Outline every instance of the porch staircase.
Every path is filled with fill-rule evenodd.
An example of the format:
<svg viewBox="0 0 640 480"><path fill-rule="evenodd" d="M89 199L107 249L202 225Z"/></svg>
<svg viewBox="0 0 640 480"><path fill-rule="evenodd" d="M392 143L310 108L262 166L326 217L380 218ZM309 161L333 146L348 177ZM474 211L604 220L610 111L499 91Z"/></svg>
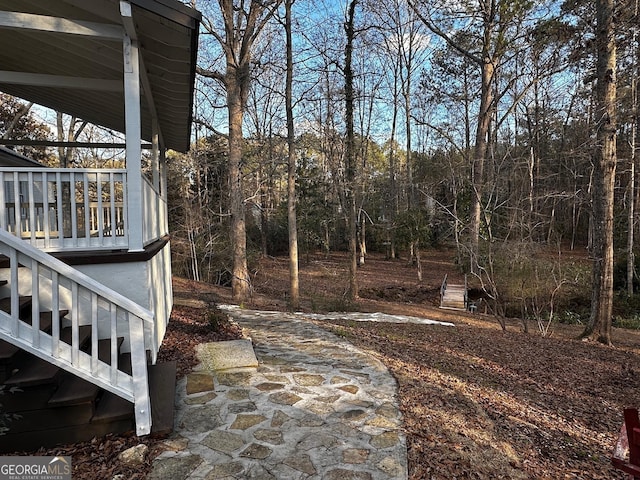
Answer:
<svg viewBox="0 0 640 480"><path fill-rule="evenodd" d="M110 433L134 431L139 435L169 433L173 426L173 406L175 394L175 362L154 365L157 352L153 339L153 325L146 321L147 311L97 283L63 263L0 230L0 264L10 265L1 270L8 277L0 280L0 291L10 291L10 296L0 299L0 453L33 451L39 448L87 440ZM30 295L18 294L25 282L29 283ZM103 326L105 313L107 333Z"/></svg>
<svg viewBox="0 0 640 480"><path fill-rule="evenodd" d="M32 451L38 448L88 440L111 433L122 433L135 430L134 404L19 348L0 339L0 414L4 416L7 432L0 436L0 452ZM151 434L168 434L173 428L173 404L176 368L175 362L148 365L149 387L151 400L152 422ZM40 316L40 331L51 333L53 322L63 322L68 310L61 310L58 318L52 318L51 312L42 312ZM77 339L80 350L87 350L91 343L91 326L80 326ZM32 303L30 297L20 297L20 318L29 324L32 317ZM109 364L111 357L111 344L109 340L98 340L99 358ZM131 354L118 352L118 369L131 375ZM72 327L61 327L60 340L70 346L73 340ZM9 302L3 298L0 302L0 310L8 313ZM119 349L124 340L121 336L117 341Z"/></svg>

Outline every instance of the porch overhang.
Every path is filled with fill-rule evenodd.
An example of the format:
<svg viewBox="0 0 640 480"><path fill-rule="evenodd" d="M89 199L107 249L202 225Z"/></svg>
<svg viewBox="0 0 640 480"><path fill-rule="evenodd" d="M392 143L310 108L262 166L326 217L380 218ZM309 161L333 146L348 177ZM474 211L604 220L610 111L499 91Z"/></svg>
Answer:
<svg viewBox="0 0 640 480"><path fill-rule="evenodd" d="M127 39L137 45L140 62L140 82L142 93L140 104L140 134L143 140L154 141L154 134L158 134L163 147L185 152L189 147L194 84L200 13L175 0L59 0L53 1L31 0L0 0L0 87L0 91L34 102L119 132L126 132L125 101L126 51Z"/></svg>

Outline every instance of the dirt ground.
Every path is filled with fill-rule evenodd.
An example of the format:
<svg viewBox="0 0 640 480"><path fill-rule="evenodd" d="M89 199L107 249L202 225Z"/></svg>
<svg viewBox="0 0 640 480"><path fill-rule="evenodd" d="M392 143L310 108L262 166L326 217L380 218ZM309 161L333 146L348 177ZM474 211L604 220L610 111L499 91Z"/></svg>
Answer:
<svg viewBox="0 0 640 480"><path fill-rule="evenodd" d="M354 322L346 320L319 323L382 360L397 379L408 447L410 479L414 480L489 479L619 479L626 478L610 466L610 456L622 422L622 408L640 404L640 334L636 331L614 329L614 348L575 340L583 327L555 325L550 339L533 332L524 334L518 321L510 321L505 333L491 316L438 309L439 289L445 273L452 284L463 281L452 262L453 251L445 249L424 252L424 280L418 283L415 268L402 260L389 261L372 254L358 272L361 299L354 304L346 300L347 281L345 256L340 254L304 256L300 264L301 310L315 312L353 310L403 314L454 322L455 327ZM194 347L198 342L236 338L240 332L214 309L196 306L230 302L231 290L177 278L173 280L176 303L160 357L178 360L180 376L191 370L195 362ZM145 464L135 469L124 468L117 460L118 452L141 441L133 436L116 436L38 453L42 455L73 455L74 478L111 478L118 473L127 478L145 478L154 456L163 450L159 439L144 439L151 449ZM263 258L253 272L253 295L246 308L281 310L287 309L288 270L286 258Z"/></svg>
<svg viewBox="0 0 640 480"><path fill-rule="evenodd" d="M614 329L614 348L577 340L582 326L554 325L551 337L544 338L536 332L524 333L518 321L510 321L505 333L489 315L447 311L437 308L440 284L446 272L451 283L464 282L452 262L453 251L442 249L425 253L423 282L418 282L415 268L402 260L389 261L380 256L371 255L357 273L361 298L355 305L346 301L347 280L345 256L338 254L309 256L301 259L301 309L309 311L352 310L396 313L454 322L456 328L337 321L321 323L382 360L397 379L408 444L410 479L559 479L564 478L597 479L626 478L611 466L610 457L622 423L623 408L640 404L640 334L636 331ZM254 294L247 308L284 309L287 305L288 272L286 258L264 258L254 272ZM213 288L212 293L220 302L229 301L229 289Z"/></svg>

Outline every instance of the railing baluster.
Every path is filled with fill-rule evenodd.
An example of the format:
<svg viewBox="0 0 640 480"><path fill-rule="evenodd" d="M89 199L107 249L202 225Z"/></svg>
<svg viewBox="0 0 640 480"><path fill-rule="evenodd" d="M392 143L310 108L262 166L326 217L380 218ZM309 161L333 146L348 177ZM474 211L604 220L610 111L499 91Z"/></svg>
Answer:
<svg viewBox="0 0 640 480"><path fill-rule="evenodd" d="M117 385L118 372L117 363L118 348L117 325L117 306L110 301L110 337L111 359L111 366L110 370L111 376L111 382L115 385Z"/></svg>
<svg viewBox="0 0 640 480"><path fill-rule="evenodd" d="M101 173L97 171L96 176L97 205L98 223L97 227L98 233L98 238L100 239L100 243L102 243L103 236L104 222L104 214L102 206L102 182Z"/></svg>
<svg viewBox="0 0 640 480"><path fill-rule="evenodd" d="M59 280L58 273L52 270L51 273L51 281L52 289L51 293L52 297L52 353L55 358L60 357L60 326L61 318L60 320L59 286Z"/></svg>
<svg viewBox="0 0 640 480"><path fill-rule="evenodd" d="M78 291L78 284L73 281L71 285L72 297L71 313L72 331L71 359L73 365L77 366L79 361L79 307L78 302L79 298Z"/></svg>
<svg viewBox="0 0 640 480"><path fill-rule="evenodd" d="M86 245L89 246L91 237L91 227L90 220L91 214L90 209L89 186L89 181L88 174L83 174L83 200L84 208L85 216L84 214L85 225L85 233Z"/></svg>
<svg viewBox="0 0 640 480"><path fill-rule="evenodd" d="M19 275L18 266L19 268L17 251L11 247L9 256L11 272L10 276L11 280L11 320L12 337L18 337L19 325Z"/></svg>
<svg viewBox="0 0 640 480"><path fill-rule="evenodd" d="M58 236L59 246L63 247L65 242L64 225L64 221L63 190L62 183L61 174L58 170L55 175L57 200L57 216Z"/></svg>
<svg viewBox="0 0 640 480"><path fill-rule="evenodd" d="M73 244L76 248L78 245L78 217L76 197L75 184L75 173L70 171L69 176L70 202L71 224L71 237L73 240Z"/></svg>
<svg viewBox="0 0 640 480"><path fill-rule="evenodd" d="M99 361L98 352L98 339L98 296L95 292L91 292L91 329L92 333L91 346L91 370L93 375L95 375L97 371L98 367L98 359Z"/></svg>
<svg viewBox="0 0 640 480"><path fill-rule="evenodd" d="M28 190L28 209L29 215L27 219L27 225L29 226L30 238L33 245L35 243L36 233L37 228L36 221L35 201L33 183L33 172L29 171L27 175L28 183L27 182Z"/></svg>
<svg viewBox="0 0 640 480"><path fill-rule="evenodd" d="M40 292L39 269L39 263L35 260L31 260L32 284L32 313L31 317L32 335L32 343L35 348L39 348L40 344Z"/></svg>
<svg viewBox="0 0 640 480"><path fill-rule="evenodd" d="M46 172L42 172L41 175L42 188L43 202L43 220L44 240L44 244L45 248L50 248L50 231L51 231L49 215L49 199L48 180L48 176Z"/></svg>
<svg viewBox="0 0 640 480"><path fill-rule="evenodd" d="M109 176L109 197L110 203L109 207L110 211L110 228L112 240L115 244L116 233L117 234L118 223L116 217L115 207L116 195L114 179L114 173L110 171Z"/></svg>
<svg viewBox="0 0 640 480"><path fill-rule="evenodd" d="M21 210L20 187L19 176L19 172L14 172L13 184L14 192L14 219L15 223L14 230L15 235L19 238L21 238L22 225Z"/></svg>

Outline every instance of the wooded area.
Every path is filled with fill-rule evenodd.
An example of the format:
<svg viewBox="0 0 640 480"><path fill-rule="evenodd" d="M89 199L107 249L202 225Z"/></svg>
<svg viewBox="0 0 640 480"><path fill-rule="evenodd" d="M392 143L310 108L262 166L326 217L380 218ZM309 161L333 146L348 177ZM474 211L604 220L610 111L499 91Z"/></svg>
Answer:
<svg viewBox="0 0 640 480"><path fill-rule="evenodd" d="M389 2L308 0L189 2L203 13L198 60L193 147L188 155L171 154L169 192L176 274L233 287L235 301L242 302L252 294L251 277L260 255L290 255L290 306L298 305L298 264L309 252L349 251L349 275L343 291L351 300L359 297L356 272L370 251L383 252L389 260L402 259L415 266L417 282L422 278L421 251L439 245L455 245L459 271L469 273L479 301L503 324L507 316L534 319L542 326L564 314L586 325L584 335L609 343L612 317L634 322L637 284L635 256L638 223L637 112L639 48L637 0L456 1L394 0ZM31 106L3 95L1 121L3 136L45 138L51 134L30 112ZM55 121L57 139L97 141L110 133L59 113ZM65 165L114 163L111 153L61 147L59 155ZM566 252L587 250L594 263L590 273L572 264ZM44 149L23 152L44 161Z"/></svg>
<svg viewBox="0 0 640 480"><path fill-rule="evenodd" d="M358 295L355 269L366 260L367 251L384 251L389 259L404 258L415 265L418 281L421 277L420 251L438 244L454 243L460 268L471 273L485 303L499 319L507 316L552 317L568 287L592 290L591 307L579 314L587 325L585 335L609 343L614 286L633 298L636 279L634 255L638 197L636 160L638 40L637 1L451 1L333 2L299 0L283 2L209 2L195 3L205 16L195 117L197 141L190 155L173 159L175 193L174 228L185 240L177 270L195 279L232 284L236 301L249 296L252 259L255 255L287 255L322 250L349 250L350 278L344 293L354 300ZM533 258L541 248L554 253L587 248L594 261L591 276L569 271L561 254L544 266ZM234 71L244 82L240 100L244 116L238 118L229 77ZM297 257L291 257L291 304L295 306ZM240 129L245 134L240 160L235 135Z"/></svg>

